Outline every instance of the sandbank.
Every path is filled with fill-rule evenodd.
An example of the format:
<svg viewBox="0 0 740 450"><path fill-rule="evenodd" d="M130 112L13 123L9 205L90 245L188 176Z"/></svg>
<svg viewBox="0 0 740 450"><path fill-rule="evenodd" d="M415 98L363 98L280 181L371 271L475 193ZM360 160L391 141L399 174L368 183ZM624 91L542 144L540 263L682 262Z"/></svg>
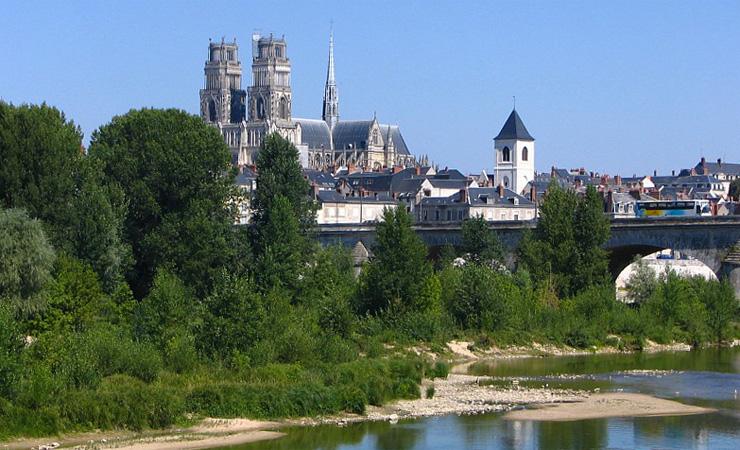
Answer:
<svg viewBox="0 0 740 450"><path fill-rule="evenodd" d="M587 397L566 403L549 403L532 405L531 409L524 409L511 411L504 415L504 419L509 420L536 421L571 421L615 417L638 417L688 415L714 412L714 409L700 407L682 404L675 401L667 400L641 394L627 393L603 393L601 394L592 394Z"/></svg>

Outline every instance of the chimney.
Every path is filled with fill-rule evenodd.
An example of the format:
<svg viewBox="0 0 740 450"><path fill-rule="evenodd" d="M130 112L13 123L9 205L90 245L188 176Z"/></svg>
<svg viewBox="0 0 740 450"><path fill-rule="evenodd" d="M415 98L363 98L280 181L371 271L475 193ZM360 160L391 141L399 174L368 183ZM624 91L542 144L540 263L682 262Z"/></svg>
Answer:
<svg viewBox="0 0 740 450"><path fill-rule="evenodd" d="M498 193L499 197L503 198L504 196L504 188L502 184L499 184L498 187Z"/></svg>
<svg viewBox="0 0 740 450"><path fill-rule="evenodd" d="M616 175L615 178L615 184L619 186L621 186L622 182L621 177L620 175Z"/></svg>
<svg viewBox="0 0 740 450"><path fill-rule="evenodd" d="M696 174L696 169L694 166L691 170L690 174L692 175L696 175L697 173Z"/></svg>
<svg viewBox="0 0 740 450"><path fill-rule="evenodd" d="M355 164L354 162L350 162L348 165L348 173L350 174L354 172L355 168Z"/></svg>
<svg viewBox="0 0 740 450"><path fill-rule="evenodd" d="M421 175L421 167L417 166L416 169L416 173L414 173L418 176Z"/></svg>
<svg viewBox="0 0 740 450"><path fill-rule="evenodd" d="M554 177L556 176L556 167L554 166L552 166L551 171L551 176Z"/></svg>
<svg viewBox="0 0 740 450"><path fill-rule="evenodd" d="M654 170L653 176L655 177L659 176L657 174L657 170Z"/></svg>
<svg viewBox="0 0 740 450"><path fill-rule="evenodd" d="M536 188L534 184L531 185L530 194L530 199L532 202L536 202Z"/></svg>
<svg viewBox="0 0 740 450"><path fill-rule="evenodd" d="M467 187L466 187L460 190L460 203L467 203L467 199L468 195Z"/></svg>
<svg viewBox="0 0 740 450"><path fill-rule="evenodd" d="M703 172L702 174L706 174L706 161L705 157L701 157L701 165Z"/></svg>
<svg viewBox="0 0 740 450"><path fill-rule="evenodd" d="M392 174L396 174L402 171L403 169L403 167L401 166L394 166L392 170Z"/></svg>
<svg viewBox="0 0 740 450"><path fill-rule="evenodd" d="M722 162L721 158L719 158L717 159L717 163L719 167L720 170L722 167Z"/></svg>
<svg viewBox="0 0 740 450"><path fill-rule="evenodd" d="M672 176L676 177L675 176L675 170L672 170Z"/></svg>

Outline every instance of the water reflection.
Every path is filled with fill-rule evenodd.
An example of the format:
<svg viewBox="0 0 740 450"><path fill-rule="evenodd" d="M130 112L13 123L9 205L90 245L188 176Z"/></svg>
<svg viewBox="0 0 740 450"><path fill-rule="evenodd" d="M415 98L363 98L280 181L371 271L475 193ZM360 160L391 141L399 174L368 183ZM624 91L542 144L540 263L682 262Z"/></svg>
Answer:
<svg viewBox="0 0 740 450"><path fill-rule="evenodd" d="M600 419L598 420L589 420L570 422L541 422L537 424L537 440L538 448L548 450L573 449L596 449L606 447L608 433L607 420Z"/></svg>

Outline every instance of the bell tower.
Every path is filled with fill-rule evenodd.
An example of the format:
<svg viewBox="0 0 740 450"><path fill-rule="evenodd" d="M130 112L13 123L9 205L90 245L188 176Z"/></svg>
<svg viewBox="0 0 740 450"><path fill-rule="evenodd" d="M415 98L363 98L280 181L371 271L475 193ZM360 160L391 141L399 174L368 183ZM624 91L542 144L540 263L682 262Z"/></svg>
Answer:
<svg viewBox="0 0 740 450"><path fill-rule="evenodd" d="M231 151L236 156L239 151L241 136L241 123L246 119L245 110L246 93L241 87L242 68L238 58L238 49L236 41L228 44L223 37L220 43L210 42L204 70L205 79L204 88L200 90L200 116L207 124L218 127Z"/></svg>
<svg viewBox="0 0 740 450"><path fill-rule="evenodd" d="M494 152L495 156L494 177L495 183L513 191L520 195L529 181L534 181L534 139L528 132L516 110L514 109L498 135L494 139Z"/></svg>
<svg viewBox="0 0 740 450"><path fill-rule="evenodd" d="M201 116L206 123L213 124L240 123L245 117L245 91L241 89L241 79L242 71L241 64L238 59L238 50L236 42L226 43L223 38L221 43L210 42L208 58L205 64L205 83L204 88L200 90L201 108Z"/></svg>
<svg viewBox="0 0 740 450"><path fill-rule="evenodd" d="M292 142L296 142L296 127L291 118L291 85L290 74L291 70L290 61L287 57L285 38L263 37L255 35L253 41L252 84L248 89L247 126L247 142L246 155L240 155L240 163L255 163L260 144L266 135L276 131Z"/></svg>

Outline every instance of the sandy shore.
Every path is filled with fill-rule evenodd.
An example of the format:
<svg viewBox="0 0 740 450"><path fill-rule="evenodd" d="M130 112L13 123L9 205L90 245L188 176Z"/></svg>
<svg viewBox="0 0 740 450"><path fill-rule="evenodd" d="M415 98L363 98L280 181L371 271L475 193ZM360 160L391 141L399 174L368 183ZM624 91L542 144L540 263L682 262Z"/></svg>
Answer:
<svg viewBox="0 0 740 450"><path fill-rule="evenodd" d="M640 394L624 393L605 393L601 394L595 394L571 403L559 403L534 405L532 409L509 411L503 419L512 420L539 421L570 421L614 417L636 417L685 415L709 413L714 411L713 409L681 404L677 402Z"/></svg>
<svg viewBox="0 0 740 450"><path fill-rule="evenodd" d="M38 449L52 449L61 446L65 449L84 450L101 450L106 449L129 450L179 450L202 449L225 446L230 446L282 437L284 433L271 430L284 425L283 423L240 419L214 419L208 418L196 426L185 429L135 434L131 432L117 432L85 433L63 436L57 439L31 439L0 443L0 449L17 450Z"/></svg>

